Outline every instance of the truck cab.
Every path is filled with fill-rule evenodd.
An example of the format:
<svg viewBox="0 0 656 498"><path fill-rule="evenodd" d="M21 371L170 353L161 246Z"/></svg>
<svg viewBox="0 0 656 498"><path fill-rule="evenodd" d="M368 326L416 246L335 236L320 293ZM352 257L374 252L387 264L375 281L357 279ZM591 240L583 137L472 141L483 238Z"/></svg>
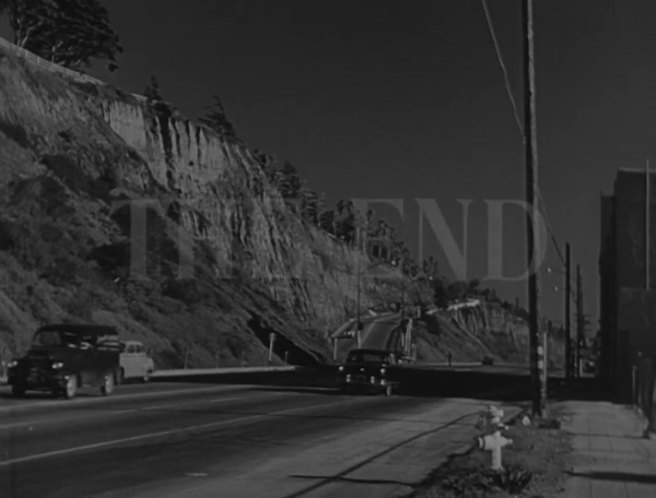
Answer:
<svg viewBox="0 0 656 498"><path fill-rule="evenodd" d="M74 398L79 387L99 387L103 395L111 394L118 379L119 371L119 357L120 345L117 332L112 326L58 324L41 327L34 334L30 348L24 357L13 360L8 365L8 384L12 386L12 395L22 398L27 390L50 391L54 397L63 396L69 399Z"/></svg>

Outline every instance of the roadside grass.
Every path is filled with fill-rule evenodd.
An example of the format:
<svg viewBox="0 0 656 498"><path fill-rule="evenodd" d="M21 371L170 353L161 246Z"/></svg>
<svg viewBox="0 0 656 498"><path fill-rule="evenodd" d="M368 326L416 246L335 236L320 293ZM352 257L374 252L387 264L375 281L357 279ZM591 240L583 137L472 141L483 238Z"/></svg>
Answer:
<svg viewBox="0 0 656 498"><path fill-rule="evenodd" d="M491 456L489 452L476 449L451 457L440 467L433 472L408 498L471 498L550 497L555 496L564 489L566 465L566 457L571 451L570 436L560 428L559 420L564 414L556 407L548 418L541 420L536 419L530 426L522 426L519 420L507 430L503 432L504 436L513 440L512 444L504 448L502 456L503 471L495 472L490 469Z"/></svg>

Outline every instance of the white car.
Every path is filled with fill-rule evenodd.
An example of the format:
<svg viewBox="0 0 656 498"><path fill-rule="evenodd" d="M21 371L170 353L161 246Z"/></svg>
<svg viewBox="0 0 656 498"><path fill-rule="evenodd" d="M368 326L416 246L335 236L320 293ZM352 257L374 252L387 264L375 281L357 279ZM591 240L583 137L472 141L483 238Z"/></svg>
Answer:
<svg viewBox="0 0 656 498"><path fill-rule="evenodd" d="M149 381L155 369L154 361L144 346L142 342L134 340L128 340L126 341L121 341L120 366L121 380L130 379L139 379L145 382Z"/></svg>

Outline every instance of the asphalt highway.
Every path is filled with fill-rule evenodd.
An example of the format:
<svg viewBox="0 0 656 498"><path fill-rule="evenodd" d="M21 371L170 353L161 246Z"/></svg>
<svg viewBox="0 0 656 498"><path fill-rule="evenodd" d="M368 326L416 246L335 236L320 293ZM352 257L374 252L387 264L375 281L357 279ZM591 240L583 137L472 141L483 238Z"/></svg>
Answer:
<svg viewBox="0 0 656 498"><path fill-rule="evenodd" d="M450 427L463 417L470 416L481 407L428 397L360 395L341 395L331 388L185 384L159 384L148 386L120 386L115 396L106 398L91 393L71 401L41 399L37 396L21 402L0 403L0 488L7 497L150 496L167 496L169 490L178 489L182 496L292 496L291 490L306 483L290 480L276 484L277 489L265 483L280 475L258 474L260 480L235 481L234 477L273 463L291 473L313 458L322 470L350 459L358 460L379 452L386 437L405 437L408 428L422 433L438 422ZM210 477L214 485L195 495L189 491L201 480L205 484ZM331 483L324 489L312 489L312 496L330 496ZM299 462L286 461L300 452L311 452ZM453 440L452 445L467 441L467 435ZM351 445L357 435L364 437L355 447ZM320 461L332 451L332 460ZM423 416L428 411L432 413L428 420Z"/></svg>

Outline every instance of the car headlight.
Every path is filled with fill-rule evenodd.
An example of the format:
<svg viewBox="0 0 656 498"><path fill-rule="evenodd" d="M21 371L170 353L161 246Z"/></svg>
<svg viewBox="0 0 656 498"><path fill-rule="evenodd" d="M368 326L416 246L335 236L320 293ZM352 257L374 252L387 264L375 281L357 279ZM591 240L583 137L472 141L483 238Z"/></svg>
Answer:
<svg viewBox="0 0 656 498"><path fill-rule="evenodd" d="M64 364L63 362L54 362L52 365L52 369L59 369L63 368Z"/></svg>
<svg viewBox="0 0 656 498"><path fill-rule="evenodd" d="M385 375L386 371L386 370L383 366L380 370L380 374L383 375Z"/></svg>
<svg viewBox="0 0 656 498"><path fill-rule="evenodd" d="M338 368L339 372L343 372L344 370L344 366L342 365L341 364Z"/></svg>
<svg viewBox="0 0 656 498"><path fill-rule="evenodd" d="M8 368L13 368L17 366L18 364L18 360L12 360L7 363Z"/></svg>

